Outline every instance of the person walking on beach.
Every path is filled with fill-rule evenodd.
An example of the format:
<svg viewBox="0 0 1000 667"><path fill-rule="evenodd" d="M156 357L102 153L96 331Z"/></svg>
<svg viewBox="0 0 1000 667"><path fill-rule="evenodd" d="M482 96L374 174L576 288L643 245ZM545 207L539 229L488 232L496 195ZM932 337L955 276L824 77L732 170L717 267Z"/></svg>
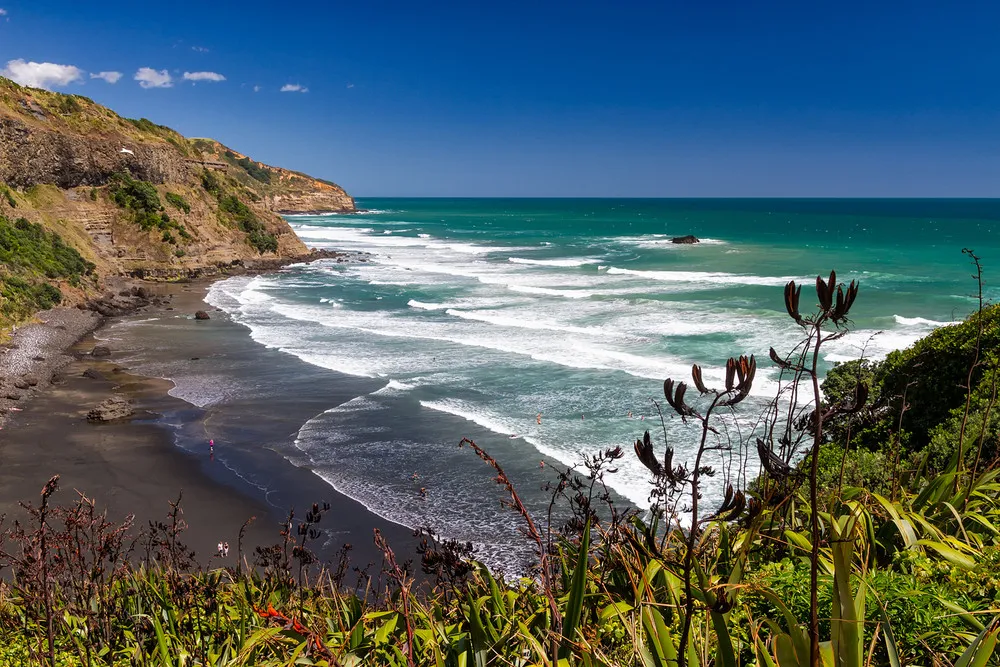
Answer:
<svg viewBox="0 0 1000 667"><path fill-rule="evenodd" d="M223 557L228 557L229 549L229 547L228 542L224 542L222 546L222 553Z"/></svg>
<svg viewBox="0 0 1000 667"><path fill-rule="evenodd" d="M210 439L209 443L210 447L210 454L214 454L214 439Z"/></svg>
<svg viewBox="0 0 1000 667"><path fill-rule="evenodd" d="M542 422L542 414L543 413L539 412L536 417L536 421L539 426Z"/></svg>
<svg viewBox="0 0 1000 667"><path fill-rule="evenodd" d="M223 555L223 543L224 542L220 541L217 546L217 550L220 557L224 556Z"/></svg>
<svg viewBox="0 0 1000 667"><path fill-rule="evenodd" d="M426 499L427 497L427 491L425 487L421 487L420 492L419 490L419 495L421 499Z"/></svg>

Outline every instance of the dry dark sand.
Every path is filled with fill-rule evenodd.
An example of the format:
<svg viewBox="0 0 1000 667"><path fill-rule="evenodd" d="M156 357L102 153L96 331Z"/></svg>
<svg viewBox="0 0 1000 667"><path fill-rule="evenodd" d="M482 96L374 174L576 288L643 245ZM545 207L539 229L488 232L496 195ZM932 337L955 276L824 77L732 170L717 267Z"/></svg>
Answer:
<svg viewBox="0 0 1000 667"><path fill-rule="evenodd" d="M29 402L25 395L0 431L0 512L11 518L24 515L20 501L37 503L41 489L51 476L60 474L60 489L54 501L67 504L75 501L77 489L96 501L114 521L134 513L136 529L147 528L149 521L165 521L170 503L182 493L182 506L188 527L182 541L195 550L202 565L235 565L237 539L241 526L252 516L256 517L245 536L244 553L252 553L253 547L277 543L279 526L289 508L271 506L260 492L233 474L210 472L207 456L194 455L173 445L171 432L156 420L162 413L190 406L166 393L173 386L168 381L131 375L109 360L96 359L87 355L94 345L94 337L87 335L70 350L78 357L60 370L66 379L54 385L39 384ZM325 544L320 557L331 557L344 542L352 543L354 564L362 566L381 560L372 543L372 529L380 528L403 559L414 558L415 543L408 529L382 520L351 499L339 494L308 470L295 467L275 454L274 474L295 491L292 497L300 518L313 501L328 500L332 507L321 527L335 529L335 537ZM86 412L114 393L132 399L136 413L131 419L102 424L87 423ZM155 285L155 289L174 294L170 309L180 311L204 308L205 285ZM211 559L220 540L230 543L228 560ZM87 369L97 370L105 380L82 376ZM47 348L39 356L56 357L62 350Z"/></svg>

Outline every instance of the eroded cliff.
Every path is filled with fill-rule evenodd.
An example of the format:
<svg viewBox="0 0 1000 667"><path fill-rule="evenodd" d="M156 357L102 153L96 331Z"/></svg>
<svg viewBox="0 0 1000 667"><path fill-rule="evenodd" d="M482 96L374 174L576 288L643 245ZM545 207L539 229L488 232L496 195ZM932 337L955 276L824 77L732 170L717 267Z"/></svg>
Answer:
<svg viewBox="0 0 1000 667"><path fill-rule="evenodd" d="M148 121L127 119L86 98L23 87L0 77L0 215L10 220L24 218L56 233L97 267L97 276L130 274L172 278L227 265L305 256L308 251L278 212L354 211L354 200L339 186L292 171L264 165L211 140L189 140L169 128Z"/></svg>

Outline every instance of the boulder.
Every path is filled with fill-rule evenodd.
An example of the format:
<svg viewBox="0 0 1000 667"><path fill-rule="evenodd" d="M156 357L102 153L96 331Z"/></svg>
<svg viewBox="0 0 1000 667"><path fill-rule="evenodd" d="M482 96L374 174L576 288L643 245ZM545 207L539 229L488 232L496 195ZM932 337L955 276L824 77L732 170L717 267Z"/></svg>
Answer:
<svg viewBox="0 0 1000 667"><path fill-rule="evenodd" d="M92 356L97 357L107 357L111 355L111 351L109 347L100 345L94 347L91 353Z"/></svg>
<svg viewBox="0 0 1000 667"><path fill-rule="evenodd" d="M129 400L119 396L112 396L87 413L87 417L88 421L95 422L106 422L128 417L134 414L134 410Z"/></svg>
<svg viewBox="0 0 1000 667"><path fill-rule="evenodd" d="M105 379L101 373L94 369L88 367L82 374L82 376L90 379L101 380Z"/></svg>
<svg viewBox="0 0 1000 667"><path fill-rule="evenodd" d="M209 320L210 318L207 312L200 310L195 313L194 319L198 320Z"/></svg>
<svg viewBox="0 0 1000 667"><path fill-rule="evenodd" d="M45 361L45 357L38 355L37 355L33 357L32 358L33 361L40 362Z"/></svg>
<svg viewBox="0 0 1000 667"><path fill-rule="evenodd" d="M23 380L31 387L37 386L39 382L37 378L33 376L24 376Z"/></svg>
<svg viewBox="0 0 1000 667"><path fill-rule="evenodd" d="M671 239L671 243L678 244L695 244L700 242L698 238L693 235L685 235L687 236L675 237Z"/></svg>
<svg viewBox="0 0 1000 667"><path fill-rule="evenodd" d="M14 388L22 390L27 390L30 385L25 378L18 378L13 382Z"/></svg>
<svg viewBox="0 0 1000 667"><path fill-rule="evenodd" d="M59 371L54 372L50 378L50 384L57 385L62 383L65 381L66 377L65 373Z"/></svg>
<svg viewBox="0 0 1000 667"><path fill-rule="evenodd" d="M6 398L13 401L17 401L20 400L21 396L19 393L15 392L10 392L6 394Z"/></svg>

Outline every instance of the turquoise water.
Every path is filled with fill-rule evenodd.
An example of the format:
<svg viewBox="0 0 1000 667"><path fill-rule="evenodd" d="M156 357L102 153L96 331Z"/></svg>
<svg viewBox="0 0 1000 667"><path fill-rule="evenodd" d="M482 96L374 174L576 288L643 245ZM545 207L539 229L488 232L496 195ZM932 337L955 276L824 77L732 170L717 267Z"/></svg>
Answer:
<svg viewBox="0 0 1000 667"><path fill-rule="evenodd" d="M647 505L648 476L631 455L629 444L649 426L664 378L688 379L691 363L704 364L708 381L718 381L728 356L755 353L761 363L752 398L733 419L743 427L733 446L750 439L754 416L777 387L777 376L766 355L769 347L789 351L800 334L783 309L782 288L789 279L804 280L803 310L814 302L809 282L835 268L841 280L859 279L862 291L852 312L855 331L826 347L824 365L864 355L877 358L910 344L936 327L967 316L976 306L976 286L961 248L970 246L985 259L987 299L1000 295L990 279L1000 257L1000 202L987 200L592 200L376 199L359 201L366 213L288 218L307 245L372 253L369 262L344 263L325 260L265 276L233 278L213 286L209 301L249 328L254 340L330 371L380 380L378 390L335 405L301 425L296 444L303 460L328 482L390 520L409 525L430 524L450 535L483 543L500 541L513 528L469 492L471 470L479 464L453 446L465 434L499 455L537 506L544 505L542 460L573 465L587 452L622 444L629 453L610 485L620 497L640 507ZM696 435L675 418L666 422L666 434L682 459L692 453ZM692 247L670 244L670 236L696 234L703 242ZM740 457L720 461L738 482ZM429 488L427 501L415 501L415 485ZM756 463L750 456L746 472L754 474Z"/></svg>

